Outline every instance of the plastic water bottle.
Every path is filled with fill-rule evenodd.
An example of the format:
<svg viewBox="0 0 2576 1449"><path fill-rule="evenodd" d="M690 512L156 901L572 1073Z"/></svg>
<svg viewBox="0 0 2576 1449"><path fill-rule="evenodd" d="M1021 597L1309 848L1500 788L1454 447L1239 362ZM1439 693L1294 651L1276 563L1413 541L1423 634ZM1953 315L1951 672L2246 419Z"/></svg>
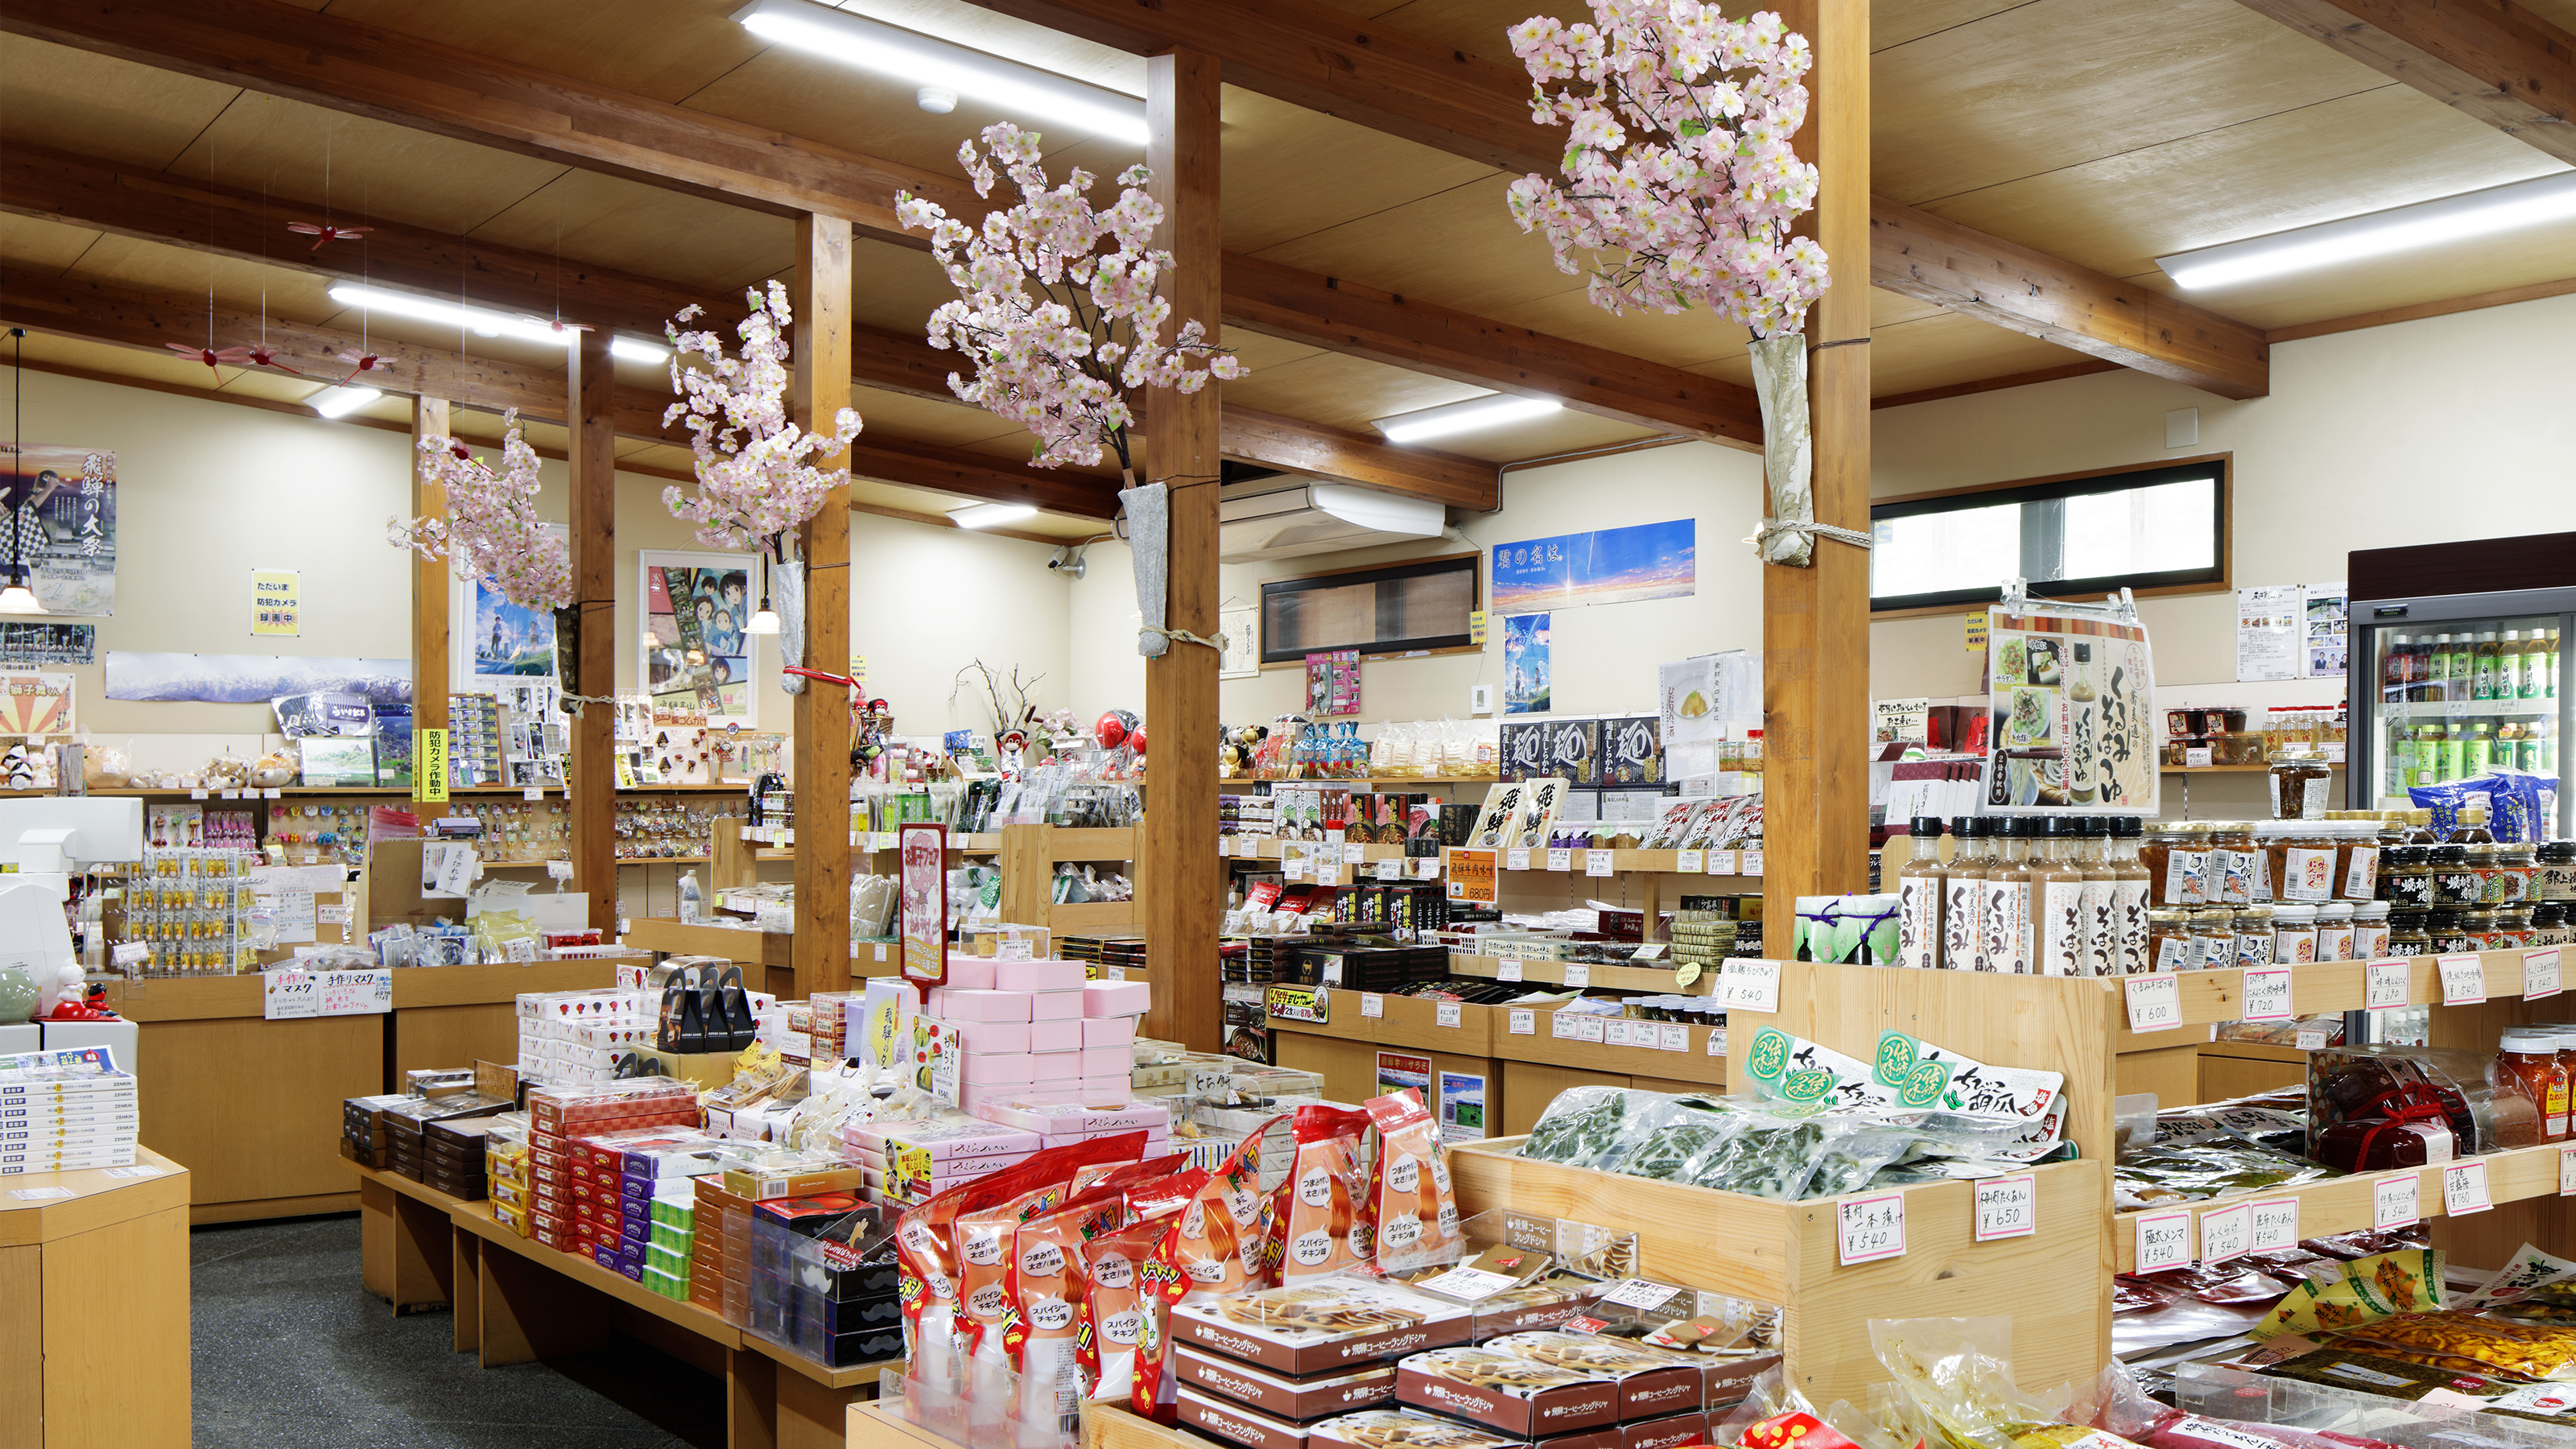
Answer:
<svg viewBox="0 0 2576 1449"><path fill-rule="evenodd" d="M679 921L685 925L701 924L703 909L703 895L692 871L685 871L677 884L678 912Z"/></svg>

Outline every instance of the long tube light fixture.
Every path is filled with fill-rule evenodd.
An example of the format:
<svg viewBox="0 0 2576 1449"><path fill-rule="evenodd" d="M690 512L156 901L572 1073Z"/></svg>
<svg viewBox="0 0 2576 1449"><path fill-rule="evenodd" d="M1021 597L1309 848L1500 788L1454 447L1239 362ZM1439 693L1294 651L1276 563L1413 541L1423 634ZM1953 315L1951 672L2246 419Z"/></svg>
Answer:
<svg viewBox="0 0 2576 1449"><path fill-rule="evenodd" d="M1373 420L1372 424L1391 442L1402 444L1497 426L1560 411L1562 404L1553 399L1497 393L1454 403Z"/></svg>
<svg viewBox="0 0 2576 1449"><path fill-rule="evenodd" d="M329 296L339 303L463 328L483 337L497 336L570 348L578 343L578 329L558 329L542 320L415 294L342 282L329 287ZM661 363L670 357L666 346L620 335L611 338L611 355L622 362Z"/></svg>
<svg viewBox="0 0 2576 1449"><path fill-rule="evenodd" d="M853 13L801 0L753 0L731 17L758 36L930 91L949 91L1010 113L1023 124L1038 128L1057 123L1142 147L1149 137L1143 100ZM924 109L945 109L925 102Z"/></svg>
<svg viewBox="0 0 2576 1449"><path fill-rule="evenodd" d="M2576 170L2161 257L2157 265L2179 286L2186 289L2217 287L2451 242L2576 216Z"/></svg>

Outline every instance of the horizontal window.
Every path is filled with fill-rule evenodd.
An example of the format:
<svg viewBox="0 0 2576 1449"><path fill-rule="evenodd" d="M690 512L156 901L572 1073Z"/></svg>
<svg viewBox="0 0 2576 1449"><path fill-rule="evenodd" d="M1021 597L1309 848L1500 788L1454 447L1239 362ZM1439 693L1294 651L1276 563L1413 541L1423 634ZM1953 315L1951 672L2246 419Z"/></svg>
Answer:
<svg viewBox="0 0 2576 1449"><path fill-rule="evenodd" d="M1998 599L2004 580L2022 577L2034 594L2061 598L2117 591L2178 591L2198 586L2223 587L2227 580L2228 459L2219 458L2174 465L2159 465L1902 500L1872 507L1871 593L1873 611L1976 605Z"/></svg>
<svg viewBox="0 0 2576 1449"><path fill-rule="evenodd" d="M1262 586L1260 635L1262 663L1300 662L1310 653L1355 649L1365 655L1460 647L1470 644L1470 614L1479 607L1479 553L1360 570L1265 582Z"/></svg>

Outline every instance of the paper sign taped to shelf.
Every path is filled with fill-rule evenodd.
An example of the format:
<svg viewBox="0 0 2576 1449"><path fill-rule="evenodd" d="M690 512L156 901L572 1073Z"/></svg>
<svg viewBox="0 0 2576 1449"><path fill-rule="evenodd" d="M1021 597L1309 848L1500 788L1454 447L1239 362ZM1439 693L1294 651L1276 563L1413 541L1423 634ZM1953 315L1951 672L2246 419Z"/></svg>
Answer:
<svg viewBox="0 0 2576 1449"><path fill-rule="evenodd" d="M2560 948L2552 947L2526 950L2523 955L2524 1000L2538 1000L2558 994L2560 989Z"/></svg>
<svg viewBox="0 0 2576 1449"><path fill-rule="evenodd" d="M1726 1028L1712 1028L1709 1032L1707 1039L1706 1055L1713 1058L1722 1058L1726 1056L1728 1036Z"/></svg>
<svg viewBox="0 0 2576 1449"><path fill-rule="evenodd" d="M2486 1161L2482 1157L2447 1165L2442 1168L2442 1185L2445 1213L2451 1217L2486 1211L2492 1208Z"/></svg>
<svg viewBox="0 0 2576 1449"><path fill-rule="evenodd" d="M2145 1273L2185 1266L2191 1262L2192 1212L2185 1208L2138 1215L2135 1219L2135 1273Z"/></svg>
<svg viewBox="0 0 2576 1449"><path fill-rule="evenodd" d="M1363 1018L1383 1018L1384 998L1382 994L1372 993L1361 993L1361 1014Z"/></svg>
<svg viewBox="0 0 2576 1449"><path fill-rule="evenodd" d="M1768 960L1728 959L1721 963L1716 995L1719 1005L1727 1011L1746 1010L1775 1013L1779 1010L1780 962Z"/></svg>
<svg viewBox="0 0 2576 1449"><path fill-rule="evenodd" d="M1975 1240L1982 1242L2034 1235L2036 1226L2036 1198L2035 1175L2026 1173L1975 1180Z"/></svg>
<svg viewBox="0 0 2576 1449"><path fill-rule="evenodd" d="M1739 854L1740 874L1751 877L1760 877L1764 875L1764 850L1744 850Z"/></svg>
<svg viewBox="0 0 2576 1449"><path fill-rule="evenodd" d="M1706 873L1712 875L1734 875L1738 873L1738 852L1730 849L1715 849L1706 851Z"/></svg>
<svg viewBox="0 0 2576 1449"><path fill-rule="evenodd" d="M1518 983L1524 979L1523 963L1517 958L1498 960L1496 968L1496 980L1507 983Z"/></svg>
<svg viewBox="0 0 2576 1449"><path fill-rule="evenodd" d="M2178 976L2168 973L2129 977L2124 980L2124 989L2130 1031L2138 1033L2174 1028L2182 1024Z"/></svg>
<svg viewBox="0 0 2576 1449"><path fill-rule="evenodd" d="M2385 1009L2406 1005L2409 992L2409 962L2402 957L2368 962L2365 968L2366 984L2365 1009Z"/></svg>
<svg viewBox="0 0 2576 1449"><path fill-rule="evenodd" d="M1577 1023L1580 1036L1583 1041L1598 1044L1606 1043L1608 1022L1606 1018L1590 1015L1583 1015L1578 1017Z"/></svg>
<svg viewBox="0 0 2576 1449"><path fill-rule="evenodd" d="M2410 1225L2420 1220L2418 1204L2419 1174L2412 1170L2377 1179L2374 1184L2374 1228L2383 1229Z"/></svg>
<svg viewBox="0 0 2576 1449"><path fill-rule="evenodd" d="M1550 871L1567 872L1571 870L1571 860L1572 852L1570 848L1549 848L1546 852L1545 868Z"/></svg>
<svg viewBox="0 0 2576 1449"><path fill-rule="evenodd" d="M1474 1302L1519 1285L1520 1281L1516 1276L1463 1266L1408 1284L1411 1288L1424 1289L1466 1302Z"/></svg>
<svg viewBox="0 0 2576 1449"><path fill-rule="evenodd" d="M388 967L357 970L324 972L317 977L320 987L320 1015L327 1016L388 1013L391 1009L392 970Z"/></svg>
<svg viewBox="0 0 2576 1449"><path fill-rule="evenodd" d="M2320 1050L2328 1046L2331 1032L2323 1028L2302 1028L2295 1033L2293 1044L2296 1050L2309 1051Z"/></svg>
<svg viewBox="0 0 2576 1449"><path fill-rule="evenodd" d="M2249 1211L2248 1250L2258 1252L2292 1248L2298 1243L2299 1200L2296 1196L2256 1201L2246 1204Z"/></svg>
<svg viewBox="0 0 2576 1449"><path fill-rule="evenodd" d="M1623 1018L1605 1022L1605 1045L1626 1046L1635 1044L1635 1024Z"/></svg>
<svg viewBox="0 0 2576 1449"><path fill-rule="evenodd" d="M138 941L122 942L115 946L112 954L114 963L123 966L135 965L149 960L151 953L148 943Z"/></svg>
<svg viewBox="0 0 2576 1449"><path fill-rule="evenodd" d="M1893 1192L1861 1198L1843 1199L1836 1202L1839 1262L1848 1266L1902 1256L1906 1249L1903 1193Z"/></svg>
<svg viewBox="0 0 2576 1449"><path fill-rule="evenodd" d="M1650 1312L1661 1308L1682 1292L1681 1288L1629 1277L1602 1295L1598 1301Z"/></svg>
<svg viewBox="0 0 2576 1449"><path fill-rule="evenodd" d="M1568 987L1578 989L1588 988L1590 984L1590 965L1586 963L1567 963L1562 966L1562 984Z"/></svg>
<svg viewBox="0 0 2576 1449"><path fill-rule="evenodd" d="M2199 1260L2204 1267L2216 1266L2250 1251L2250 1205L2239 1204L2226 1208L2203 1212L2198 1218Z"/></svg>
<svg viewBox="0 0 2576 1449"><path fill-rule="evenodd" d="M74 1193L71 1189L59 1187L42 1187L38 1188L16 1189L11 1191L11 1197L28 1201L42 1201L72 1197Z"/></svg>
<svg viewBox="0 0 2576 1449"><path fill-rule="evenodd" d="M2453 1006L2480 1004L2487 1000L2480 958L2473 954L2442 955L2437 959L2444 995L2444 1004Z"/></svg>
<svg viewBox="0 0 2576 1449"><path fill-rule="evenodd" d="M1381 881L1395 881L1402 879L1403 869L1403 861L1391 858L1375 862L1374 878Z"/></svg>
<svg viewBox="0 0 2576 1449"><path fill-rule="evenodd" d="M2249 1022L2293 1019L2292 988L2293 972L2288 967L2243 970L2240 1019Z"/></svg>
<svg viewBox="0 0 2576 1449"><path fill-rule="evenodd" d="M1437 878L1441 873L1441 860L1437 857L1426 856L1417 858L1415 862L1415 874L1418 879L1429 880Z"/></svg>
<svg viewBox="0 0 2576 1449"><path fill-rule="evenodd" d="M1435 1025L1444 1028L1460 1028L1462 1024L1462 1004L1457 1002L1439 1002L1435 1008Z"/></svg>
<svg viewBox="0 0 2576 1449"><path fill-rule="evenodd" d="M1510 1009L1508 1016L1508 1034L1523 1035L1534 1035L1534 1010L1525 1008Z"/></svg>
<svg viewBox="0 0 2576 1449"><path fill-rule="evenodd" d="M1578 1028L1580 1019L1577 1014L1563 1011L1551 1012L1552 1036L1557 1039L1578 1039L1580 1034Z"/></svg>
<svg viewBox="0 0 2576 1449"><path fill-rule="evenodd" d="M1346 863L1363 863L1366 846L1360 843L1353 842L1344 844L1341 848L1341 858Z"/></svg>
<svg viewBox="0 0 2576 1449"><path fill-rule="evenodd" d="M1586 851L1586 875L1592 877L1608 877L1614 875L1614 851L1606 849L1591 849Z"/></svg>
<svg viewBox="0 0 2576 1449"><path fill-rule="evenodd" d="M2576 1146L2561 1147L2559 1155L2559 1196L2576 1196Z"/></svg>
<svg viewBox="0 0 2576 1449"><path fill-rule="evenodd" d="M1515 871L1525 871L1530 869L1530 851L1525 848L1515 848L1505 853L1504 869Z"/></svg>
<svg viewBox="0 0 2576 1449"><path fill-rule="evenodd" d="M1448 901L1472 904L1492 904L1497 900L1496 863L1497 857L1495 851L1454 848L1444 848L1443 857L1447 878L1445 897Z"/></svg>
<svg viewBox="0 0 2576 1449"><path fill-rule="evenodd" d="M1689 1048L1688 1026L1684 1024L1664 1024L1658 1028L1660 1050L1686 1052Z"/></svg>
<svg viewBox="0 0 2576 1449"><path fill-rule="evenodd" d="M263 973L263 1018L269 1020L278 1020L317 1017L322 1014L320 988L310 973L289 969Z"/></svg>
<svg viewBox="0 0 2576 1449"><path fill-rule="evenodd" d="M1675 869L1677 873L1692 874L1704 873L1706 869L1706 852L1702 850L1681 850L1676 853Z"/></svg>

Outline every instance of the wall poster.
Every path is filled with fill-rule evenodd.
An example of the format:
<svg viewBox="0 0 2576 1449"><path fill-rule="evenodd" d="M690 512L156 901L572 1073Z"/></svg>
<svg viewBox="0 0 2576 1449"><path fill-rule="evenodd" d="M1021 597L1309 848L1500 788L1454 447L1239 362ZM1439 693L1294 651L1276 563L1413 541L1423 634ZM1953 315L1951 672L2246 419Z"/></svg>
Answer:
<svg viewBox="0 0 2576 1449"><path fill-rule="evenodd" d="M106 653L106 698L117 700L265 704L280 695L332 692L355 693L382 704L399 704L407 710L413 698L410 659L154 653L111 650Z"/></svg>
<svg viewBox="0 0 2576 1449"><path fill-rule="evenodd" d="M1307 715L1317 719L1358 714L1361 707L1361 669L1359 652L1353 649L1311 653L1306 656L1307 684Z"/></svg>
<svg viewBox="0 0 2576 1449"><path fill-rule="evenodd" d="M1411 1088L1427 1104L1433 1103L1435 1098L1431 1083L1432 1065L1430 1056L1381 1051L1376 1054L1377 1095L1388 1095Z"/></svg>
<svg viewBox="0 0 2576 1449"><path fill-rule="evenodd" d="M43 737L69 737L75 734L74 692L75 676L61 673L0 672L0 735L13 739Z"/></svg>
<svg viewBox="0 0 2576 1449"><path fill-rule="evenodd" d="M96 625L45 623L12 620L0 622L0 665L51 665L90 664L94 662Z"/></svg>
<svg viewBox="0 0 2576 1449"><path fill-rule="evenodd" d="M1695 590L1695 519L1677 520L1495 545L1491 557L1492 593L1491 612L1505 615L1687 595Z"/></svg>
<svg viewBox="0 0 2576 1449"><path fill-rule="evenodd" d="M1985 773L1985 805L1990 812L2023 809L2095 809L2155 817L2160 811L2160 771L2150 721L2154 714L2151 656L2145 627L2131 620L2026 607L2011 611L1990 609L1990 740Z"/></svg>
<svg viewBox="0 0 2576 1449"><path fill-rule="evenodd" d="M29 566L32 586L47 614L110 617L114 615L117 532L115 453L66 445L0 444L0 502L8 510L0 546L14 546Z"/></svg>
<svg viewBox="0 0 2576 1449"><path fill-rule="evenodd" d="M2312 584L2303 588L2307 677L2341 679L2347 678L2349 589L2347 583L2339 582Z"/></svg>
<svg viewBox="0 0 2576 1449"><path fill-rule="evenodd" d="M1505 713L1512 714L1551 711L1550 614L1515 614L1504 619Z"/></svg>
<svg viewBox="0 0 2576 1449"><path fill-rule="evenodd" d="M1444 1142L1476 1141L1488 1137L1487 1108L1487 1079L1484 1075L1441 1071L1439 1075L1440 1088L1437 1108L1440 1134Z"/></svg>
<svg viewBox="0 0 2576 1449"><path fill-rule="evenodd" d="M742 631L758 604L750 592L753 563L747 554L639 552L644 608L639 675L653 700L656 724L757 724L757 637Z"/></svg>

